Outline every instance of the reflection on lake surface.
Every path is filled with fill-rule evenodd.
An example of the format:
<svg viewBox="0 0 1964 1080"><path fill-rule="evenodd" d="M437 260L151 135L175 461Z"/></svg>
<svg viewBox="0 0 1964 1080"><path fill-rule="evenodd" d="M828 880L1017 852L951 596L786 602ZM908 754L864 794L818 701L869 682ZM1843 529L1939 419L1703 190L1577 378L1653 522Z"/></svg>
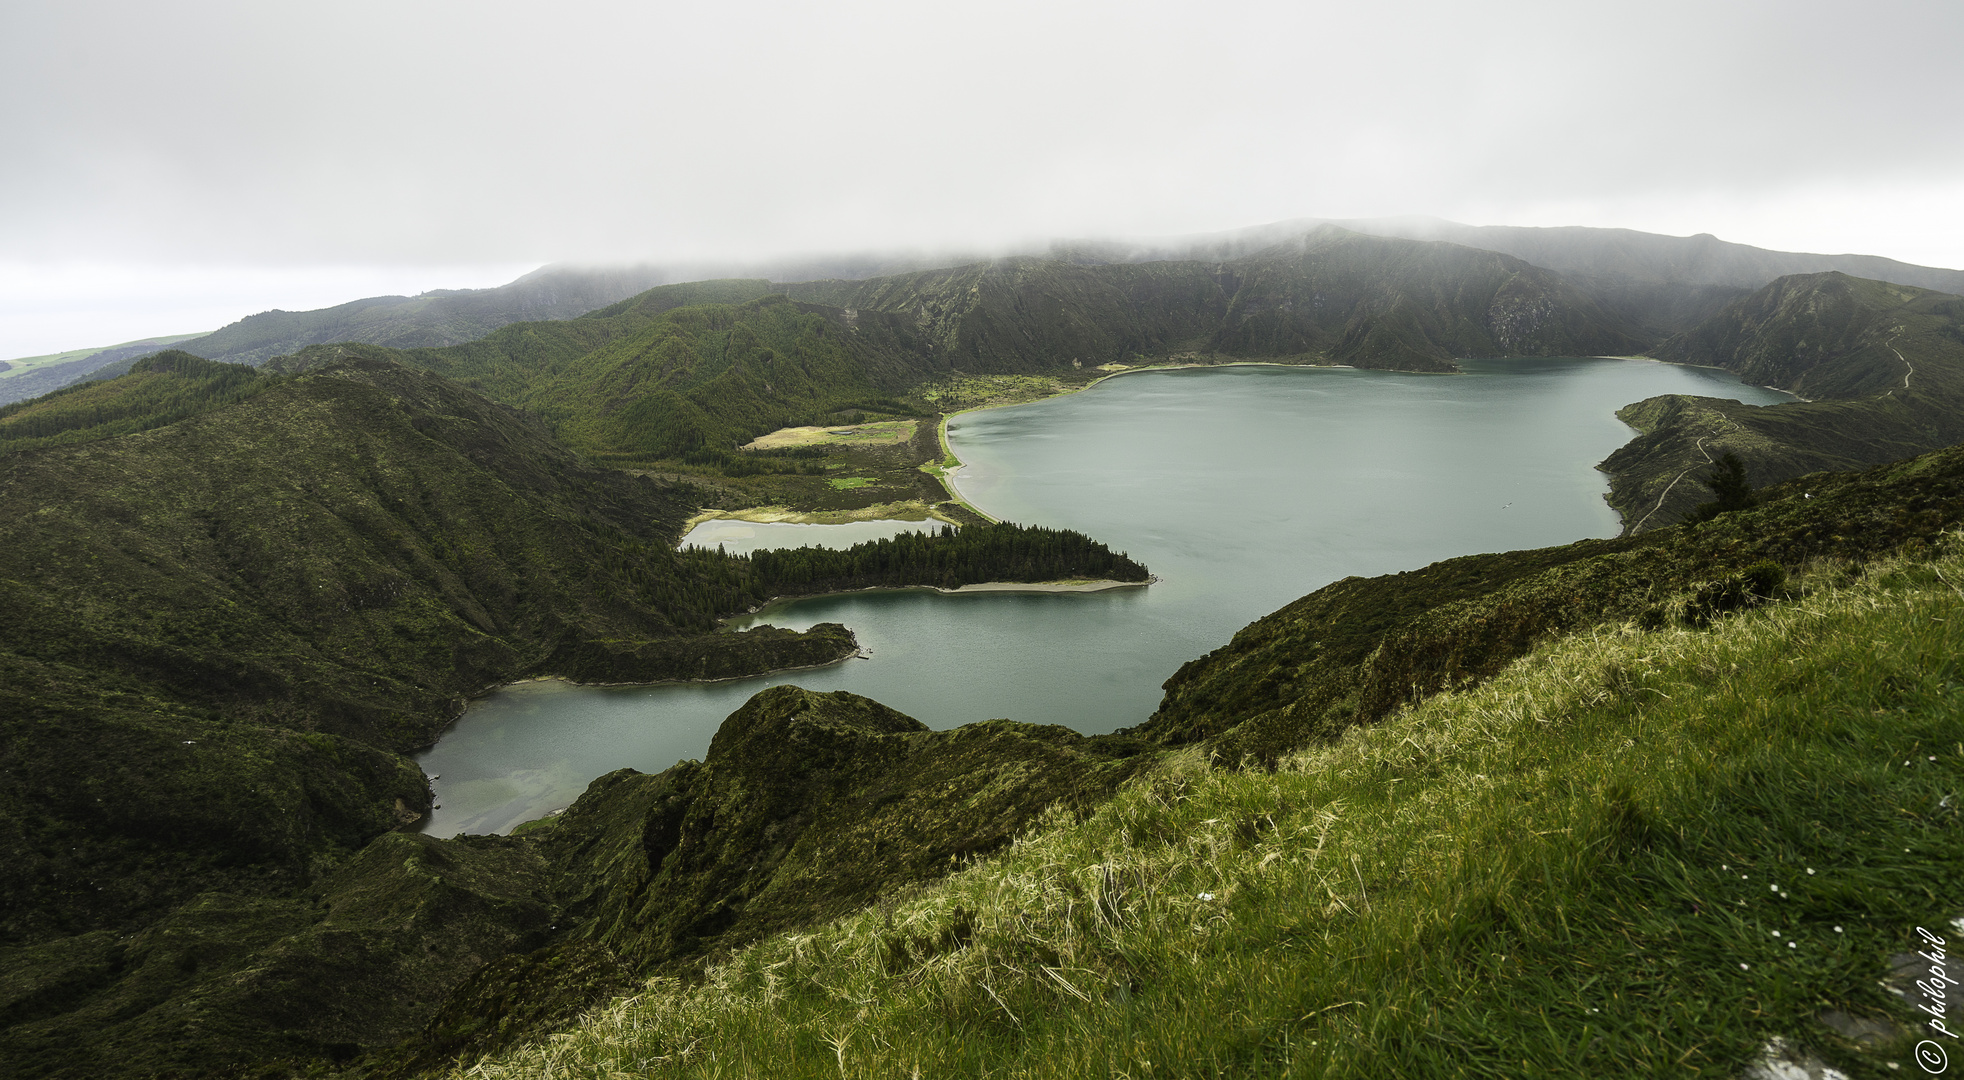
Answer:
<svg viewBox="0 0 1964 1080"><path fill-rule="evenodd" d="M1158 704L1161 683L1183 664L1223 644L1239 627L1334 579L1405 571L1454 555L1542 546L1617 534L1619 521L1601 498L1607 482L1593 467L1632 435L1612 414L1620 406L1662 393L1702 394L1771 405L1790 397L1742 384L1724 372L1638 361L1526 359L1462 362L1463 377L1331 369L1240 367L1135 373L1061 399L958 416L949 424L963 496L1001 519L1080 530L1143 562L1163 580L1149 588L1069 595L860 593L793 602L750 619L800 629L825 621L849 625L872 656L831 667L721 683L606 689L531 682L481 700L419 762L440 779L433 833L500 831L571 802L592 778L624 766L651 772L703 754L720 721L761 688L782 683L865 694L939 729L997 716L1097 733L1143 722Z"/></svg>

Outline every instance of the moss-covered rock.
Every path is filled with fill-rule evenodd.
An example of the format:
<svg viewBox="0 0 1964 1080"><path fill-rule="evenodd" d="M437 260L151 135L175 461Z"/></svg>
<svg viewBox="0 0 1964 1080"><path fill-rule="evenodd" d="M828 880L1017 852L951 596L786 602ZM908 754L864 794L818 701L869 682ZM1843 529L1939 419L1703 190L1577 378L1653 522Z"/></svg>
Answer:
<svg viewBox="0 0 1964 1080"><path fill-rule="evenodd" d="M568 908L592 911L582 934L646 965L664 964L853 909L904 883L923 879L1004 844L1052 805L1092 806L1137 768L1137 762L1065 729L995 721L939 732L868 699L842 692L822 694L782 685L762 692L724 722L703 764L681 766L659 777L605 777L540 840L570 884ZM621 834L631 822L638 848L623 844Z"/></svg>

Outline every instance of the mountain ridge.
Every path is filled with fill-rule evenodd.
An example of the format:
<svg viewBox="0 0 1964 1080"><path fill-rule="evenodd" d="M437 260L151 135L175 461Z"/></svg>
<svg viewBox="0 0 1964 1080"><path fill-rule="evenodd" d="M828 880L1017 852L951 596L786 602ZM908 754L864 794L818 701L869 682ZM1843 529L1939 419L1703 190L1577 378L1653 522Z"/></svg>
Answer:
<svg viewBox="0 0 1964 1080"><path fill-rule="evenodd" d="M1428 218L1350 219L1301 218L1223 232L1154 240L1060 240L1012 247L996 257L1053 257L1082 266L1180 259L1216 262L1239 258L1327 225L1384 237L1446 241L1507 254L1569 277L1598 303L1659 337L1689 328L1724 304L1783 275L1837 269L1859 276L1951 292L1964 292L1964 271L1920 266L1875 256L1781 252L1722 241L1708 235L1673 237L1616 228L1475 226ZM824 279L857 280L972 264L985 256L915 251L830 255L755 261L693 262L602 268L552 264L492 290L433 290L418 297L371 297L312 312L263 312L199 338L190 352L210 359L254 363L313 344L355 341L399 347L441 346L480 338L503 324L537 318L566 318L612 304L658 284L732 277L764 277L783 285ZM0 378L0 404L57 386L133 358L112 349L82 358L28 384Z"/></svg>

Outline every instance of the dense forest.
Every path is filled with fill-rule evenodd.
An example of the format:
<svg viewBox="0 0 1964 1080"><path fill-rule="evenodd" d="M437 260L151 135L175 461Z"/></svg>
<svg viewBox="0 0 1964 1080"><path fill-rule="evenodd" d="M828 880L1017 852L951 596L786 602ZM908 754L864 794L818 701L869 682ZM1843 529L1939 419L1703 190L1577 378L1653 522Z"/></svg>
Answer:
<svg viewBox="0 0 1964 1080"><path fill-rule="evenodd" d="M983 582L1006 581L1032 582L1074 578L1142 582L1149 576L1145 567L1078 532L1002 523L970 526L958 531L945 525L938 534L910 533L859 544L845 550L806 547L792 550L764 550L748 556L757 578L780 596L856 588L926 584L947 588Z"/></svg>
<svg viewBox="0 0 1964 1080"><path fill-rule="evenodd" d="M627 586L627 597L678 626L700 632L713 628L715 618L777 598L868 588L922 586L950 588L985 582L1042 582L1071 579L1146 582L1147 568L1079 532L1002 523L943 528L935 533L911 532L861 543L845 550L816 547L759 551L744 556L693 546L678 550L625 538L594 567L599 580Z"/></svg>
<svg viewBox="0 0 1964 1080"><path fill-rule="evenodd" d="M241 401L264 389L272 377L248 366L207 360L182 351L170 350L136 361L129 373L110 381L76 383L36 398L0 407L0 452L91 441L163 427L215 408Z"/></svg>

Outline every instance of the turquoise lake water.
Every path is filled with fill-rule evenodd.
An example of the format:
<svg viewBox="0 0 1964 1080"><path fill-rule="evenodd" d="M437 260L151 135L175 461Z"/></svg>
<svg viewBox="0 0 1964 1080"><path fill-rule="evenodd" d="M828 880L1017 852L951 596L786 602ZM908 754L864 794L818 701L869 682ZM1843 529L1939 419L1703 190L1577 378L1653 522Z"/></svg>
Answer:
<svg viewBox="0 0 1964 1080"><path fill-rule="evenodd" d="M1144 563L1162 580L1146 588L1068 595L883 592L811 599L773 608L748 620L801 629L823 621L847 624L871 655L830 667L720 683L600 689L547 681L513 686L475 704L419 762L439 779L432 833L499 832L572 802L591 779L623 766L651 772L703 754L720 721L761 688L782 683L866 694L940 729L996 716L1099 733L1143 722L1177 667L1220 646L1244 624L1338 578L1399 572L1460 554L1546 546L1619 532L1597 464L1634 434L1613 416L1617 407L1662 393L1685 393L1772 404L1793 399L1714 370L1607 358L1462 361L1463 376L1253 366L1136 372L1064 398L953 417L949 442L965 464L955 482L966 499L1000 519L1081 530Z"/></svg>

